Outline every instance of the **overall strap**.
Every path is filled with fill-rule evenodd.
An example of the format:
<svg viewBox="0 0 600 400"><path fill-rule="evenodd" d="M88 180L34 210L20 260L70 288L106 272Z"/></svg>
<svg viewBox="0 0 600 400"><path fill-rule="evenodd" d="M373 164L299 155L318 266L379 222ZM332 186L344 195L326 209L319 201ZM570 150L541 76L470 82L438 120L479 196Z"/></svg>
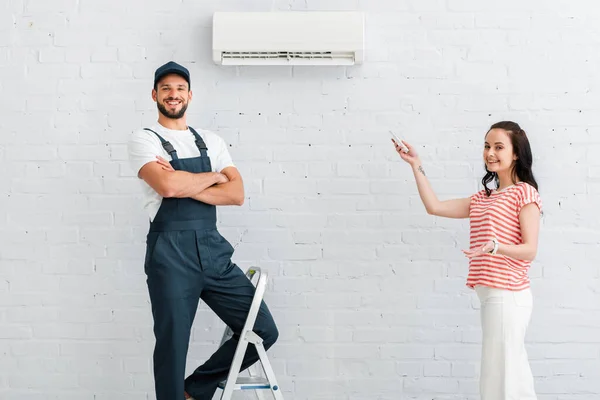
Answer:
<svg viewBox="0 0 600 400"><path fill-rule="evenodd" d="M166 152L170 155L173 160L177 160L178 158L177 153L175 149L172 144L168 141L167 141L156 132L148 128L144 128L144 129L153 133L158 137L161 142L162 145Z"/></svg>
<svg viewBox="0 0 600 400"><path fill-rule="evenodd" d="M191 127L188 127L193 134L195 138L195 143L199 150L202 157L207 157L207 147L205 143L198 133L197 133L195 129Z"/></svg>

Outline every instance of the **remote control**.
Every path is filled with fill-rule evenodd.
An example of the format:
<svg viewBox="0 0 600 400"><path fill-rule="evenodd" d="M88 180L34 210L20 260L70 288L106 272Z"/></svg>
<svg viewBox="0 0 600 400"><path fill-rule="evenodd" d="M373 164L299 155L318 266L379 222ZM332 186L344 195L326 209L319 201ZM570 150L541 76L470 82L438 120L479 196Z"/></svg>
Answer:
<svg viewBox="0 0 600 400"><path fill-rule="evenodd" d="M393 139L394 139L398 146L402 147L401 148L404 153L408 153L409 151L409 149L407 148L399 137L391 131L389 131Z"/></svg>

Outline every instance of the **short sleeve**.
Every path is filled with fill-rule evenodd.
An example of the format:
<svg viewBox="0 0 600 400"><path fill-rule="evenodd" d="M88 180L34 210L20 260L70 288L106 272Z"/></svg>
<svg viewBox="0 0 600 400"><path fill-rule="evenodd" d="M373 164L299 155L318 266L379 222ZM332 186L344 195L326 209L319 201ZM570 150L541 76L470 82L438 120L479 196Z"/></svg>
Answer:
<svg viewBox="0 0 600 400"><path fill-rule="evenodd" d="M471 203L479 201L484 195L485 197L485 190L482 190L475 193L470 196Z"/></svg>
<svg viewBox="0 0 600 400"><path fill-rule="evenodd" d="M519 192L517 200L517 215L520 215L522 208L526 205L531 203L535 203L542 214L542 203L541 198L537 190L532 186L528 184L523 184L521 189Z"/></svg>
<svg viewBox="0 0 600 400"><path fill-rule="evenodd" d="M153 136L155 135L145 130L139 130L132 133L128 142L128 149L130 165L134 173L138 176L140 169L146 164L150 162L156 161L156 156L162 154L162 150L159 139Z"/></svg>
<svg viewBox="0 0 600 400"><path fill-rule="evenodd" d="M220 172L224 169L228 167L235 167L229 152L227 146L226 142L219 136L217 136L216 145L214 149L214 152L211 156L211 160L213 164L213 168L216 172Z"/></svg>
<svg viewBox="0 0 600 400"><path fill-rule="evenodd" d="M481 191L475 193L470 196L470 206L469 204L470 210L470 214L472 209L477 203L479 203L481 200L485 195L485 190L481 190Z"/></svg>

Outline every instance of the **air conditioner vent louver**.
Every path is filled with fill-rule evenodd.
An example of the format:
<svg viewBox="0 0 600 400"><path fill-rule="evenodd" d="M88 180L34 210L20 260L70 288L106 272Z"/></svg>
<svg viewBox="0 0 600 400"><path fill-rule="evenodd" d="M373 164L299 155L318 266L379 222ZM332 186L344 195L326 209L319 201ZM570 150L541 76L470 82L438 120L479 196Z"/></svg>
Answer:
<svg viewBox="0 0 600 400"><path fill-rule="evenodd" d="M351 59L354 56L350 53L343 54L330 52L291 52L282 51L278 52L222 52L222 58L248 58L281 59L290 59L294 58L307 59L315 58L324 59L330 59L342 57Z"/></svg>

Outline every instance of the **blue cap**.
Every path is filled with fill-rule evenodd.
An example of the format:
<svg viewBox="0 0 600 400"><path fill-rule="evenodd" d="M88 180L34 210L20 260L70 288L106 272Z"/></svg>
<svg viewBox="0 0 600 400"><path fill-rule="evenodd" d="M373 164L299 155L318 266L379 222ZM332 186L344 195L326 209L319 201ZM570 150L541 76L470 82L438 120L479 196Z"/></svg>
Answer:
<svg viewBox="0 0 600 400"><path fill-rule="evenodd" d="M190 89L191 89L190 74L187 68L177 63L171 61L158 68L155 72L154 83L154 87L160 79L169 74L176 74L184 78L188 83Z"/></svg>

